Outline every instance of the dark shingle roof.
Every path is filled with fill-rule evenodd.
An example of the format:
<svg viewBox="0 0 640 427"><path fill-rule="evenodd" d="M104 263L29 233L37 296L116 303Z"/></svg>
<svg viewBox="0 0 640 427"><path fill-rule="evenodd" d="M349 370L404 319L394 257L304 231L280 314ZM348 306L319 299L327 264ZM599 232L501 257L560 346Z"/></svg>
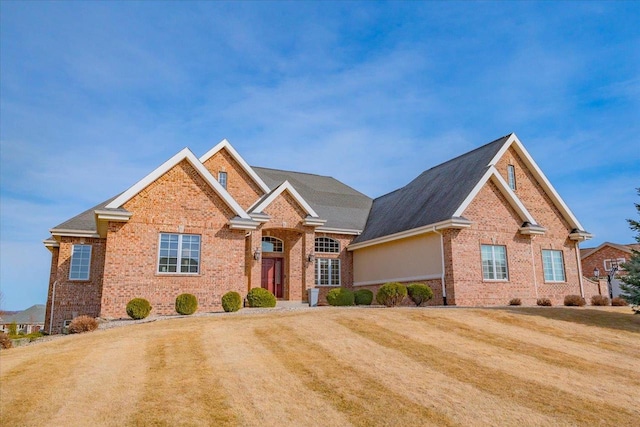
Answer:
<svg viewBox="0 0 640 427"><path fill-rule="evenodd" d="M95 206L56 226L52 229L85 231L96 231L95 210L100 209L105 209L106 205L120 195L117 195ZM118 210L124 211L122 208Z"/></svg>
<svg viewBox="0 0 640 427"><path fill-rule="evenodd" d="M316 212L321 219L328 220L323 227L359 230L363 230L372 203L372 199L348 186L332 177L257 167L251 167L272 190L285 181L289 182Z"/></svg>
<svg viewBox="0 0 640 427"><path fill-rule="evenodd" d="M353 243L358 243L450 219L487 170L489 163L508 139L510 134L430 169L424 172L404 187L375 199L363 233L356 238Z"/></svg>

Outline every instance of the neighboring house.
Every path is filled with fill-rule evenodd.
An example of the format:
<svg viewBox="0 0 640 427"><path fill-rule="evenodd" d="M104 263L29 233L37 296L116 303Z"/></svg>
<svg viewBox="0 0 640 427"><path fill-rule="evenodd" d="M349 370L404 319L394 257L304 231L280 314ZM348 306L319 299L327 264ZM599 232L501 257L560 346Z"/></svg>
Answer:
<svg viewBox="0 0 640 427"><path fill-rule="evenodd" d="M28 334L40 331L44 328L45 320L45 305L39 304L31 307L23 311L8 315L4 315L0 316L0 330L3 332L8 333L12 323L15 323L17 328L17 332L20 333Z"/></svg>
<svg viewBox="0 0 640 427"><path fill-rule="evenodd" d="M618 244L609 242L605 242L594 248L581 248L581 262L584 275L595 279L596 275L600 277L600 279L605 278L612 272L612 268L615 268L614 275L611 281L611 296L615 297L620 296L621 292L620 285L621 282L620 277L628 274L621 265L629 261L632 255L632 250L640 251L640 244Z"/></svg>
<svg viewBox="0 0 640 427"><path fill-rule="evenodd" d="M335 286L374 289L388 281L428 283L436 293L432 304L469 305L504 305L515 296L532 305L538 297L551 298L557 305L565 295L598 293L590 283L583 283L579 259L579 241L591 238L571 212L513 133L429 170L404 187L374 200L330 177L249 166L225 139L199 159L185 148L125 192L51 229L52 237L43 242L53 252L47 309L47 328L59 333L65 323L80 314L113 318L126 316L125 305L134 297L148 298L156 314L173 314L175 297L183 291L197 295L201 311L219 310L221 295L232 290L244 296L251 287L265 287L282 300L306 301L308 288L319 287L322 295Z"/></svg>

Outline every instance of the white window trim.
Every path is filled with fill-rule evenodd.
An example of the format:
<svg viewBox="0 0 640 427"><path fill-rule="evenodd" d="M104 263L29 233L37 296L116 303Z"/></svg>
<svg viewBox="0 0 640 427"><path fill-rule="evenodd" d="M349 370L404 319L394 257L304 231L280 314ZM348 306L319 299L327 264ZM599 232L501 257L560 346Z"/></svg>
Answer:
<svg viewBox="0 0 640 427"><path fill-rule="evenodd" d="M508 184L511 189L511 190L515 191L517 189L517 185L515 171L515 166L511 164L507 164L507 172Z"/></svg>
<svg viewBox="0 0 640 427"><path fill-rule="evenodd" d="M202 264L202 236L197 234L181 233L165 233L161 232L158 236L158 248L157 253L156 274L161 275L188 275L195 276L200 275L201 268ZM181 266L182 256L182 239L184 235L193 236L199 236L200 240L198 271L199 272L183 272L179 271ZM161 241L162 235L178 235L178 254L177 261L176 272L164 272L160 271L160 261Z"/></svg>
<svg viewBox="0 0 640 427"><path fill-rule="evenodd" d="M72 244L71 257L69 268L69 281L89 281L91 276L91 269L92 249L92 245L88 244ZM74 257L73 256L76 246L84 246L89 247L89 263L87 271L87 275L86 278L71 278Z"/></svg>
<svg viewBox="0 0 640 427"><path fill-rule="evenodd" d="M564 263L564 254L562 250L547 249L543 249L541 252L542 257L543 277L545 283L566 283L566 269ZM562 266L562 271L564 276L564 280L556 280L556 268L553 256L551 256L551 265L552 273L554 280L547 280L544 267L545 265L544 255L544 251L554 252L558 252L561 254Z"/></svg>
<svg viewBox="0 0 640 427"><path fill-rule="evenodd" d="M623 258L619 258L613 259L604 259L603 262L603 266L605 270L605 271L609 272L611 269L612 260L613 262L614 260L617 264L618 270L624 270L621 266L621 264L625 263L627 259ZM607 268L607 264L609 264L608 266Z"/></svg>
<svg viewBox="0 0 640 427"><path fill-rule="evenodd" d="M327 258L321 257L323 258L316 258L315 274L315 286L320 287L341 287L341 260L338 258ZM332 266L333 262L337 261L338 267L338 284L319 284L320 280L319 281L320 275L320 260L329 260L328 267L328 277L330 282L332 276L331 271L332 273Z"/></svg>
<svg viewBox="0 0 640 427"><path fill-rule="evenodd" d="M504 245L481 244L481 265L483 281L490 282L509 282L509 266L506 246ZM482 247L484 246L491 247L492 253L492 259L491 259L493 266L494 275L497 275L496 261L495 252L495 247L503 247L505 252L506 274L506 278L484 278L484 272L482 254Z"/></svg>
<svg viewBox="0 0 640 427"><path fill-rule="evenodd" d="M341 246L339 240L324 236L319 236L314 239L314 252L316 253L329 254L339 254L341 250ZM318 250L318 240L323 240L321 239L328 240L329 240L336 243L338 248L337 251L326 251Z"/></svg>
<svg viewBox="0 0 640 427"><path fill-rule="evenodd" d="M218 181L225 190L227 189L228 177L228 176L227 172L223 171L219 171L218 174ZM221 178L224 177L224 179Z"/></svg>

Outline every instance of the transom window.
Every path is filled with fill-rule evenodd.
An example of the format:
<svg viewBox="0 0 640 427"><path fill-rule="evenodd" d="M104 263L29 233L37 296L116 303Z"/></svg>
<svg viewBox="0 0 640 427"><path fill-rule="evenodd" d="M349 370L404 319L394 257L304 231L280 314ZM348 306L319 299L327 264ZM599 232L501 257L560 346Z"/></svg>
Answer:
<svg viewBox="0 0 640 427"><path fill-rule="evenodd" d="M277 238L269 236L264 236L266 237L262 237L262 252L274 252L283 253L283 241Z"/></svg>
<svg viewBox="0 0 640 427"><path fill-rule="evenodd" d="M160 233L160 239L159 252L158 273L180 273L195 274L199 273L201 242L200 235L174 234Z"/></svg>
<svg viewBox="0 0 640 427"><path fill-rule="evenodd" d="M339 241L331 238L325 237L316 237L315 240L315 252L322 253L340 253L340 245Z"/></svg>
<svg viewBox="0 0 640 427"><path fill-rule="evenodd" d="M316 286L340 286L340 259L316 258Z"/></svg>
<svg viewBox="0 0 640 427"><path fill-rule="evenodd" d="M545 282L565 282L565 275L563 257L562 251L558 250L542 250L543 265Z"/></svg>
<svg viewBox="0 0 640 427"><path fill-rule="evenodd" d="M483 272L483 279L488 280L508 280L508 273L506 253L506 246L488 245L481 245L482 268Z"/></svg>
<svg viewBox="0 0 640 427"><path fill-rule="evenodd" d="M515 165L508 165L507 167L508 179L508 183L509 187L513 190L517 190L516 189Z"/></svg>
<svg viewBox="0 0 640 427"><path fill-rule="evenodd" d="M218 180L222 187L226 189L227 189L227 172L222 172L221 170L218 174Z"/></svg>
<svg viewBox="0 0 640 427"><path fill-rule="evenodd" d="M92 246L90 245L73 245L72 252L69 276L69 280L89 280L91 254Z"/></svg>

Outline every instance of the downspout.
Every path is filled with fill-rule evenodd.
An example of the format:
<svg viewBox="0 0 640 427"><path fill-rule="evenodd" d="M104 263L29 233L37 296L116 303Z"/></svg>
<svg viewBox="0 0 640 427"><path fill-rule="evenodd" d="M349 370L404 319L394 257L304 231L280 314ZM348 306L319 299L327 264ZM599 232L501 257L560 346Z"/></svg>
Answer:
<svg viewBox="0 0 640 427"><path fill-rule="evenodd" d="M585 297L584 292L581 264L579 253L579 241L576 241L575 246L576 260L578 268L578 277L580 286L581 296L583 298Z"/></svg>
<svg viewBox="0 0 640 427"><path fill-rule="evenodd" d="M445 282L445 268L444 253L444 249L443 234L441 233L434 227L432 230L440 236L441 261L441 281L443 300L443 305L447 306L447 300Z"/></svg>
<svg viewBox="0 0 640 427"><path fill-rule="evenodd" d="M530 247L532 263L533 272L534 284L536 299L539 299L537 280L534 251L533 245L533 241L535 237L534 235L531 235L530 240Z"/></svg>
<svg viewBox="0 0 640 427"><path fill-rule="evenodd" d="M52 325L54 310L54 304L56 287L57 281L54 281L52 287L52 297L51 301L50 320L49 331L49 335L51 335L52 329Z"/></svg>

